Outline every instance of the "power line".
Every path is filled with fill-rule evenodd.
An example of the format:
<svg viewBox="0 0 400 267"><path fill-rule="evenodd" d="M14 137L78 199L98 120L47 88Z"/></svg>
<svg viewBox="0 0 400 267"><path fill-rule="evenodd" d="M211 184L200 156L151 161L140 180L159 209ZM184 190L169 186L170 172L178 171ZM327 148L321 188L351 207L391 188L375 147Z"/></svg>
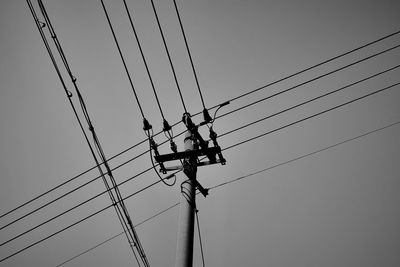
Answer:
<svg viewBox="0 0 400 267"><path fill-rule="evenodd" d="M174 5L175 9L179 22L181 30L184 40L186 48L190 61L192 69L195 79L197 87L201 100L203 108L204 109L206 109L202 93L200 87L198 79L191 54L186 36L183 26L180 14L175 0L173 0Z"/></svg>
<svg viewBox="0 0 400 267"><path fill-rule="evenodd" d="M393 70L399 67L400 65L390 68L370 76L347 85L335 90L298 104L278 112L260 119L252 122L246 125L244 125L229 132L226 132L219 137L221 137L230 133L247 127L278 115L298 107L327 96L355 85ZM88 184L101 177L101 175L93 179L86 183L70 191L59 197L24 215L19 218L12 221L6 225L0 228L0 230L12 224L17 221L18 221L39 210L64 197ZM224 114L219 117L222 117L226 115L237 111L242 108L239 108L235 110ZM131 161L147 153L149 150L135 157L128 161ZM126 164L127 162L115 167L112 171ZM300 85L297 85L283 91L290 90ZM314 80L322 76L317 77L311 80ZM350 65L344 66L346 67Z"/></svg>
<svg viewBox="0 0 400 267"><path fill-rule="evenodd" d="M266 88L278 83L286 80L293 77L306 72L313 69L330 62L355 52L384 40L399 34L400 30L398 30L394 32L375 40L362 45L350 50L333 57L316 64L301 70L285 77L272 82L255 89L230 99L230 101L234 101L238 99Z"/></svg>
<svg viewBox="0 0 400 267"><path fill-rule="evenodd" d="M237 131L241 129L246 128L252 125L271 118L296 108L312 102L343 90L360 83L376 77L386 73L394 70L400 67L400 64L375 74L354 82L346 85L337 89L321 95L308 100L290 107L270 115L264 117L255 121L249 123L240 127L236 128L221 135L218 137L222 137L229 134Z"/></svg>
<svg viewBox="0 0 400 267"><path fill-rule="evenodd" d="M302 155L280 163L271 166L248 174L220 183L207 189L212 190L217 188L222 187L227 185L250 177L288 164L311 156L333 148L361 138L390 128L400 124L400 121L398 121L387 125L364 133L356 136L325 147ZM79 257L114 239L123 234L123 231L117 234L94 246L77 255L71 258L56 266L58 267ZM134 226L136 227L163 214L164 213L179 205L179 202L176 203L146 219L140 223Z"/></svg>
<svg viewBox="0 0 400 267"><path fill-rule="evenodd" d="M340 71L360 63L378 56L393 50L399 47L400 47L400 44L399 44L389 48L376 53L346 65L328 72L328 73L323 74L311 79L301 83L278 92L245 105L231 111L223 114L217 117L218 118L225 116L256 104L272 98L277 96L295 89L299 87L310 83L332 74Z"/></svg>
<svg viewBox="0 0 400 267"><path fill-rule="evenodd" d="M362 96L346 102L328 109L309 116L291 123L267 132L261 134L240 142L227 147L222 150L226 150L232 148L243 144L254 140L289 127L291 126L307 120L321 115L328 112L339 108L344 106L355 102L365 98L376 94L392 88L400 84L400 81L389 86L387 86L383 88L372 92ZM234 129L231 133L235 131ZM238 129L241 127L237 128Z"/></svg>
<svg viewBox="0 0 400 267"><path fill-rule="evenodd" d="M0 259L0 263L26 250L60 233L92 217L104 211L113 206L115 204L111 204L87 216L68 226L61 229L56 232L29 245L15 252L10 255ZM161 181L159 180L145 187L140 190L135 192L124 198L122 199L125 200L149 188L155 185Z"/></svg>
<svg viewBox="0 0 400 267"><path fill-rule="evenodd" d="M121 232L117 234L94 246L76 255L61 263L56 266L57 267L61 266L91 251L104 244L109 242L118 237L122 235L125 232ZM179 202L176 203L161 211L144 220L139 223L134 226L137 227L157 217L171 209L179 205Z"/></svg>
<svg viewBox="0 0 400 267"><path fill-rule="evenodd" d="M24 235L60 217L93 200L103 195L108 192L110 192L108 188L107 190L103 191L92 197L82 202L81 202L65 211L58 214L58 215L54 216L43 222L27 230L22 233L15 236L0 244L0 247L14 240L19 238ZM137 174L126 180L117 185L118 187L131 180L153 169L153 167L150 167L143 171L138 174ZM114 189L115 188L110 188L110 189ZM112 204L110 207L113 206Z"/></svg>
<svg viewBox="0 0 400 267"><path fill-rule="evenodd" d="M77 79L72 73L65 55L51 22L43 3L42 0L38 0L39 8L45 20L54 43L74 86L81 108L81 109L93 138L94 145L102 161L112 185L114 192L114 194L105 176L90 142L82 126L71 99L72 95L67 92L67 96L74 111L76 117L80 125L91 153L95 161L112 203L124 231L136 260L137 258L135 251L131 245L134 244L145 266L149 266L148 262L132 223L128 212L123 201L110 168L91 120L83 98L77 84ZM35 20L42 38L46 45L46 48L50 54L52 54L44 33L38 22L39 21L30 0L27 0L32 14ZM61 74L58 72L60 80L61 80L65 91L66 89ZM58 69L54 57L50 56L57 71ZM17 238L23 234L21 234L6 242L6 243ZM136 262L140 265L139 261ZM139 101L138 104L140 106Z"/></svg>
<svg viewBox="0 0 400 267"><path fill-rule="evenodd" d="M124 6L130 22L131 27L135 37L143 62L145 66L148 77L151 84L152 89L156 99L156 101L162 117L165 122L165 117L159 100L155 87L145 56L139 39L138 36L131 14L127 5L126 0L123 0Z"/></svg>
<svg viewBox="0 0 400 267"><path fill-rule="evenodd" d="M384 91L394 87L400 84L400 82L399 82L388 86L387 86L383 88L372 92L344 103L325 110L304 118L283 126L267 132L256 136L237 143L227 147L222 150L227 150L232 148L246 143L261 137L265 136L274 132L279 131L286 128L294 125L304 121L310 119L328 112L339 108L349 104ZM0 246L1 246L15 239L22 235L20 235L7 241L2 243ZM156 184L162 180L158 180L157 182L147 187L146 188L150 187ZM123 198L123 200L130 197L131 195L130 196ZM89 216L85 218L91 218L91 215L89 215ZM137 192L133 193L137 195ZM110 207L114 205L111 205L107 207ZM176 173L180 171L175 172ZM21 250L22 251L26 249ZM28 248L31 246L27 247ZM1 259L0 262L2 261Z"/></svg>
<svg viewBox="0 0 400 267"><path fill-rule="evenodd" d="M233 183L238 181L255 175L264 172L269 171L273 169L299 160L319 153L327 150L341 145L355 140L369 135L395 126L399 124L400 124L400 120L396 122L392 123L383 127L373 130L364 133L349 139L347 139L329 146L320 149L297 157L280 163L249 174L241 176L237 178L218 184L209 188L209 190L215 189L222 186Z"/></svg>
<svg viewBox="0 0 400 267"><path fill-rule="evenodd" d="M255 92L266 88L283 81L298 75L322 65L347 55L384 40L394 36L400 33L400 30L375 40L343 53L319 63L277 80L267 84L263 86L238 96L230 99L229 101L233 101ZM0 215L0 219L1 218L25 206L57 189L74 180L94 169L98 167L97 165L79 174L35 197ZM113 160L121 155L126 153L136 147L146 142L148 139L144 139L109 158L107 161ZM56 63L52 54L50 50L48 49L49 54L58 75L59 76L64 88L68 96L70 93L66 87ZM39 29L43 27L43 23L41 22L34 15L35 23ZM220 116L218 118L228 115L238 110L235 110ZM44 38L44 43L47 49L48 47L48 43ZM27 0L30 8L32 12L34 12L29 1ZM173 127L180 123L180 121L172 125ZM163 132L161 131L154 135L154 136L158 135ZM194 117L202 112L199 112L193 115ZM40 30L39 30L41 35L44 33ZM212 109L218 107L218 105L211 108ZM130 161L132 160L128 160L125 164ZM148 152L147 150L143 155ZM124 164L119 165L123 166ZM117 167L113 169L117 169Z"/></svg>
<svg viewBox="0 0 400 267"><path fill-rule="evenodd" d="M197 228L198 231L199 241L200 248L202 261L202 266L205 267L205 263L203 247L201 234L199 221L198 214L198 210L195 211L195 212Z"/></svg>
<svg viewBox="0 0 400 267"><path fill-rule="evenodd" d="M29 216L59 200L88 185L102 177L102 175L100 175L96 177L73 189L52 200L25 214L5 225L1 227L0 226L0 230L1 230ZM117 166L110 170L113 171L140 157L141 156L145 155L149 151L146 151L142 153ZM137 177L138 176L134 176L127 180L128 181L132 179ZM105 190L102 194L106 193L106 191Z"/></svg>
<svg viewBox="0 0 400 267"><path fill-rule="evenodd" d="M102 7L107 19L107 21L111 31L120 56L122 62L127 76L131 87L133 92L138 106L143 119L145 118L142 107L139 101L138 96L135 89L131 76L126 63L123 55L113 27L106 8L103 0L100 0Z"/></svg>
<svg viewBox="0 0 400 267"><path fill-rule="evenodd" d="M315 117L336 109L357 101L384 91L394 87L400 84L399 82L383 88L372 92L339 105L333 107L315 114L302 119L296 121L286 125L256 136L245 140L227 147L222 150L227 150L232 148L246 143L256 139L286 128L304 121ZM112 204L90 215L67 227L60 230L55 233L40 240L12 254L0 260L1 262L39 243L44 241L53 236L89 218L90 218L112 206L114 205ZM134 193L122 199L124 200L160 182L162 182L159 180L141 190ZM3 244L10 242L11 241L7 241ZM178 171L174 173L178 173Z"/></svg>
<svg viewBox="0 0 400 267"><path fill-rule="evenodd" d="M153 10L157 23L162 39L167 56L169 61L174 78L176 86L178 90L179 95L181 100L182 105L184 109L185 113L187 113L187 108L186 108L182 94L176 74L169 51L164 35L159 19L156 8L155 7L154 2L155 1L151 0L151 2Z"/></svg>
<svg viewBox="0 0 400 267"><path fill-rule="evenodd" d="M400 67L398 64L397 66L390 68L375 74L354 82L335 90L306 101L288 108L273 114L252 122L230 131L226 132L218 137L222 137L229 134L252 125L273 117L288 111L316 100L322 98L350 87L360 83L388 72ZM59 197L24 215L12 221L6 225L1 227L0 230L5 228L10 225L11 225L20 220L47 206L77 190L88 184L102 176L98 176L98 177L74 189ZM117 167L113 169L114 171Z"/></svg>

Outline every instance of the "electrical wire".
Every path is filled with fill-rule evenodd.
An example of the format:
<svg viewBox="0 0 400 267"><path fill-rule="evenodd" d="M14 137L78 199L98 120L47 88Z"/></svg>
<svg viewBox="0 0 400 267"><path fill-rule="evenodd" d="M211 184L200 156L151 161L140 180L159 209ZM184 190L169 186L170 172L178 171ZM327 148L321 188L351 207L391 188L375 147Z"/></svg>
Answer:
<svg viewBox="0 0 400 267"><path fill-rule="evenodd" d="M22 233L15 236L2 243L0 243L0 247L27 234L27 233L31 232L36 229L68 213L101 196L109 192L108 188L107 190L101 192L97 194L82 202L81 202L74 206L62 212L31 228L27 230ZM151 167L147 169L124 181L117 185L118 187L122 185L130 180L135 178L153 169L153 167ZM114 189L115 188L110 188L110 189Z"/></svg>
<svg viewBox="0 0 400 267"><path fill-rule="evenodd" d="M173 0L174 5L175 9L179 22L181 30L184 40L186 48L190 61L195 80L197 87L201 100L203 108L204 109L206 109L203 96L201 91L196 71L191 54L186 36L180 14L175 0Z"/></svg>
<svg viewBox="0 0 400 267"><path fill-rule="evenodd" d="M319 96L301 103L273 114L252 122L248 124L235 129L233 132L247 127L254 124L273 117L293 109L311 102L324 97L345 89L349 87L365 81L383 74L393 70L399 67L400 65L390 68L370 76L347 85L335 90ZM101 177L101 176L96 177L98 178L93 179L86 183L74 189L46 204L24 215L19 218L12 221L6 225L1 227L0 230L10 225L47 206L77 190L88 184ZM131 161L141 156L150 151L151 154L151 148L149 150L137 156L130 160ZM159 175L157 171L156 172L160 179L165 183L163 178ZM153 167L154 167L153 157L150 153L150 157L152 161ZM230 133L231 132L227 132L219 136L221 137ZM119 168L123 164L121 164L113 169L112 170ZM221 117L229 113L219 116ZM175 184L174 181L171 185ZM170 184L165 184L168 185Z"/></svg>
<svg viewBox="0 0 400 267"><path fill-rule="evenodd" d="M298 107L327 96L349 87L378 76L393 70L399 67L400 65L387 69L378 73L352 83L335 90L319 96L309 100L296 105L281 111L265 117L261 119L257 120L228 132L221 135L218 137L222 137L238 130L242 129L259 122L272 117L283 113ZM5 228L8 226L13 224L18 221L51 204L63 197L81 188L91 182L96 180L94 179L77 188L76 188L69 192L46 204L15 220L14 220L6 225L1 227L0 230ZM154 169L155 167L151 154L152 165ZM167 185L172 186L176 181L176 177L175 180L172 184L165 184ZM158 177L165 183L164 178ZM117 168L116 166L113 170ZM157 175L159 173L156 171ZM97 180L100 176L96 178Z"/></svg>
<svg viewBox="0 0 400 267"><path fill-rule="evenodd" d="M260 134L251 138L232 145L221 150L223 151L241 145L259 138L273 133L289 127L299 123L324 114L328 112L339 108L355 102L360 100L385 91L394 87L400 85L400 82L398 82L393 84L372 92L346 102L328 109L322 111L304 118L278 128L272 130L265 133ZM231 134L233 132L237 129L230 131ZM237 128L238 129L242 127Z"/></svg>
<svg viewBox="0 0 400 267"><path fill-rule="evenodd" d="M0 258L0 262L2 262L26 250L50 238L60 233L65 231L70 228L102 212L115 205L111 204L79 220L72 224L68 225L68 226L61 229L52 234L45 237L27 246L1 259ZM133 193L123 198L123 200L125 200L157 184L162 181L158 180L157 181L145 187L140 190Z"/></svg>
<svg viewBox="0 0 400 267"><path fill-rule="evenodd" d="M399 82L383 88L372 92L339 105L333 107L323 111L283 126L251 138L237 143L227 147L222 150L227 150L232 148L246 143L256 139L286 128L293 125L315 117L336 109L357 101L384 91L394 87L400 84ZM92 217L97 214L114 205L109 205L109 206L98 211L90 215L67 227L60 230L55 233L40 240L0 260L1 262L11 257L16 255L25 250L63 231L87 219ZM160 182L162 182L159 180L141 190L134 193L133 194L136 194ZM124 200L132 196L132 194L123 199ZM392 126L396 124L395 122ZM179 172L178 170L175 174Z"/></svg>
<svg viewBox="0 0 400 267"><path fill-rule="evenodd" d="M225 116L256 104L272 98L277 96L295 89L299 87L310 83L332 74L340 71L360 63L376 57L383 54L398 48L400 44L399 44L389 48L376 53L369 56L353 62L324 74L320 75L316 77L301 83L278 92L245 105L231 111L223 114L217 117L218 118L224 117Z"/></svg>
<svg viewBox="0 0 400 267"><path fill-rule="evenodd" d="M170 54L164 35L159 19L156 8L155 9L154 1L152 0L150 0L157 23L162 39L165 50L169 61L170 65L174 78L175 82L181 101L182 105L184 109L185 113L187 113L187 110L179 84L175 70Z"/></svg>
<svg viewBox="0 0 400 267"><path fill-rule="evenodd" d="M213 186L208 189L212 190L238 181L264 172L269 171L276 168L311 156L330 149L344 144L361 138L377 132L379 132L395 126L400 124L400 120L396 122L392 123L377 129L372 130L356 136L349 139L346 139L337 143L311 152L291 159L271 166L258 171L247 174L239 177Z"/></svg>
<svg viewBox="0 0 400 267"><path fill-rule="evenodd" d="M203 247L201 234L199 221L198 214L198 210L196 210L195 213L197 225L198 234L199 238L199 242L201 254L202 262L202 266L205 267L205 261Z"/></svg>
<svg viewBox="0 0 400 267"><path fill-rule="evenodd" d="M119 233L94 246L76 255L61 263L56 266L57 267L61 266L91 251L102 245L107 243L120 236L124 233L122 232ZM173 208L179 205L179 202L176 203L161 211L144 220L139 223L134 226L137 227L159 216Z"/></svg>
<svg viewBox="0 0 400 267"><path fill-rule="evenodd" d="M392 37L396 35L400 34L400 30L394 31L396 32L391 33L373 41L369 42L350 50L333 57L316 64L309 67L303 69L290 75L284 77L255 89L230 99L231 102L243 97L254 93L281 82L308 71L318 67L326 64L335 60L343 57L350 54L382 41Z"/></svg>
<svg viewBox="0 0 400 267"><path fill-rule="evenodd" d="M251 141L270 134L281 130L299 123L304 121L321 115L328 112L339 108L352 103L376 94L387 90L392 88L400 84L399 82L364 95L351 100L341 104L325 110L304 118L275 129L240 142L227 147L222 150L224 151ZM49 222L50 220L47 221L38 225L33 228L8 240L0 244L0 247L4 245L37 228ZM62 213L51 219L53 220L70 211L71 209ZM95 197L93 197L86 201L79 204L78 206L83 205ZM228 133L234 132L233 130ZM236 128L241 129L242 127Z"/></svg>
<svg viewBox="0 0 400 267"><path fill-rule="evenodd" d="M159 100L155 87L145 56L139 39L138 36L132 17L127 4L125 0L123 0L124 6L130 22L131 27L135 37L143 62L145 66L148 77L151 84L152 89L156 99L157 104L163 120L165 120L165 117ZM110 27L111 29L111 25L110 23Z"/></svg>
<svg viewBox="0 0 400 267"><path fill-rule="evenodd" d="M90 142L80 122L80 120L75 110L73 102L71 100L72 95L67 93L68 98L72 107L73 107L76 117L81 126L81 128L96 164L100 173L119 220L126 235L129 244L134 244L145 266L149 266L147 259L144 252L131 221L129 214L124 204L118 188L109 166L108 165L104 152L101 146L91 120L82 96L76 82L77 78L73 75L60 43L44 6L42 0L38 0L39 8L45 20L54 43L73 84L84 116L89 128L89 130L92 134L94 145L107 171L108 176L114 189L115 196L110 187L97 158ZM35 21L39 21L31 3L28 0L28 4L34 17ZM38 27L44 42L47 43L46 37L43 32L42 27ZM51 52L50 46L46 45L49 55ZM137 260L136 252L132 249L133 254ZM51 58L55 66L56 64L53 57ZM61 75L59 75L60 79L64 85ZM115 203L119 203L119 205L115 205ZM126 231L127 228L130 231Z"/></svg>
<svg viewBox="0 0 400 267"><path fill-rule="evenodd" d="M209 190L213 190L217 188L225 186L256 175L291 163L314 155L333 148L367 136L390 128L399 125L400 121L397 121L392 123L376 129L368 131L362 134L353 137L322 148L299 156L291 159L268 167L245 175L235 178L229 180L215 185L208 188ZM61 266L91 251L104 244L109 242L114 239L123 234L123 231L111 237L100 243L71 258L56 266L57 267ZM160 211L136 225L134 226L136 227L161 215L175 207L179 205L179 201L167 208Z"/></svg>
<svg viewBox="0 0 400 267"><path fill-rule="evenodd" d="M140 110L141 115L143 119L145 118L144 113L137 94L135 88L129 71L123 55L118 41L113 27L103 0L100 0L102 7L107 19L107 21L111 31L120 56L122 62L127 76L131 87L133 92L138 106Z"/></svg>
<svg viewBox="0 0 400 267"><path fill-rule="evenodd" d="M153 158L151 146L151 145L150 143L150 147L149 151L150 149L149 155L150 153L150 158L152 166L159 179L166 185L170 187L174 186L176 182L176 176L173 182L169 184L165 180L169 178L163 178L159 173L156 168L157 166L154 161Z"/></svg>
<svg viewBox="0 0 400 267"><path fill-rule="evenodd" d="M266 88L301 74L325 64L350 54L367 47L399 34L400 30L398 30L373 41L362 45L353 49L321 62L311 66L289 75L243 94L230 99L229 101L233 101ZM6 212L0 215L0 219L1 218L25 206L42 197L72 181L94 169L98 166L94 166L89 169L48 190L45 192L29 200ZM146 142L148 139L144 139L109 158L108 161L114 159L140 145ZM44 25L34 16L36 26L40 29ZM68 96L70 96L70 93L62 81L64 89ZM57 66L55 66L56 72L60 78L60 74ZM31 4L27 1L31 12L35 12L32 9ZM178 121L171 126L174 127L182 121ZM216 105L210 109L218 108L221 105ZM198 112L191 116L195 116L201 114L201 112ZM49 54L53 62L53 57L50 51ZM161 131L153 135L156 136L163 132ZM47 41L44 41L46 48L48 47ZM220 116L224 116L228 114L224 114ZM42 36L42 33L39 29L39 31Z"/></svg>
<svg viewBox="0 0 400 267"><path fill-rule="evenodd" d="M304 121L315 117L344 106L355 102L365 98L390 89L400 84L400 82L398 82L380 89L364 95L341 104L325 110L304 118L283 126L267 132L245 140L227 147L222 150L224 151L251 141L256 139L286 128ZM1 244L0 245L1 246L17 238L12 238L12 239ZM230 131L231 134L234 131ZM21 236L20 234L18 237ZM35 229L37 228L36 226Z"/></svg>
<svg viewBox="0 0 400 267"><path fill-rule="evenodd" d="M371 75L362 79L346 85L341 87L337 89L326 93L313 98L295 105L275 113L264 117L257 120L249 123L230 131L226 132L218 137L222 137L229 134L248 127L255 124L265 120L276 116L296 108L312 102L338 92L360 83L376 77L386 73L394 70L400 67L400 64L393 67L387 69L378 73Z"/></svg>

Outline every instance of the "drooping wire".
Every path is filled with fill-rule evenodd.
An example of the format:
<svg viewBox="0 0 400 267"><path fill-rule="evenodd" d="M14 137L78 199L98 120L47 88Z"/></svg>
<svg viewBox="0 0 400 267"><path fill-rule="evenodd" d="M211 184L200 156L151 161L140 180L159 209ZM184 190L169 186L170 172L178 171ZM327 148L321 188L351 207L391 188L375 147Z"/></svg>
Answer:
<svg viewBox="0 0 400 267"><path fill-rule="evenodd" d="M187 110L179 84L175 70L170 54L164 35L159 19L155 5L153 0L150 0L151 2L152 7L157 23L162 39L165 50L169 61L174 78L175 82L181 101L182 105L184 109L185 113L187 113Z"/></svg>
<svg viewBox="0 0 400 267"><path fill-rule="evenodd" d="M157 167L154 161L152 152L151 143L150 145L150 151L149 155L150 153L150 158L152 166L155 171L155 172L161 181L166 185L170 187L175 185L176 181L176 177L175 177L173 182L169 184L165 180L169 179L173 176L168 176L164 178L160 175L156 168Z"/></svg>
<svg viewBox="0 0 400 267"><path fill-rule="evenodd" d="M266 88L283 81L327 63L344 56L389 38L394 36L400 33L400 31L397 31L365 44L319 63L301 70L297 72L275 81L267 84L263 86L250 91L246 93L230 99L225 102L232 101L238 99L255 92ZM0 219L21 208L46 195L74 180L98 167L96 165L85 171L48 190L45 192L35 197L0 215ZM49 50L47 41L44 38L44 43L58 75L62 83L64 89L68 97L71 97L71 92L67 88L63 80L57 65L51 52L51 50ZM109 158L108 161L114 159L140 145L146 142L148 139L144 139ZM43 34L41 28L45 27L44 23L40 21L34 16L36 26L37 26L41 35ZM114 170L147 153L147 151L138 156L131 159L113 169ZM179 121L171 126L174 127L182 121ZM222 106L220 105L216 105L210 109L212 109ZM199 115L202 112L196 112L193 116ZM217 117L219 118L228 115L227 113ZM163 132L161 131L153 135L156 136ZM28 4L32 12L35 12L31 8L28 1ZM233 111L228 113L230 114L236 111ZM177 135L178 136L184 133L182 133ZM100 179L100 176L96 177Z"/></svg>
<svg viewBox="0 0 400 267"><path fill-rule="evenodd" d="M325 147L291 159L271 166L239 177L228 180L228 181L217 184L208 188L210 191L215 189L250 177L288 164L311 156L333 148L361 138L387 129L395 126L400 124L400 121L398 121L387 125L364 133L356 136ZM105 240L78 254L72 257L60 264L55 267L61 266L89 252L104 244L109 242L114 239L123 234L123 232L121 232ZM179 205L179 201L167 208L160 211L136 225L135 227L140 225L165 213L166 212Z"/></svg>
<svg viewBox="0 0 400 267"><path fill-rule="evenodd" d="M137 104L140 110L141 115L143 119L145 118L143 110L141 105L135 88L129 71L123 54L121 49L117 38L113 27L108 13L107 8L106 8L103 0L100 0L103 10L106 16L107 21L113 36L114 41L116 45L127 76L132 90L134 94Z"/></svg>

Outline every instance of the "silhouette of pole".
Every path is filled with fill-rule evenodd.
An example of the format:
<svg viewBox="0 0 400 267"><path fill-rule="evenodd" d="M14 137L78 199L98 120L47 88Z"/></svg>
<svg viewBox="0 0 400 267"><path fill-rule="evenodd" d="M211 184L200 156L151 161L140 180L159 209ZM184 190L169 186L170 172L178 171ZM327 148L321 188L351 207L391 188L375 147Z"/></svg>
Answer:
<svg viewBox="0 0 400 267"><path fill-rule="evenodd" d="M182 182L181 187L180 213L176 255L176 267L192 267L193 261L193 250L194 228L194 224L196 204L195 199L196 184L197 162L196 164L197 156L191 156L188 158L184 159L183 166L183 170L188 179ZM185 136L184 143L184 147L185 151L190 151L194 149L194 141L192 133L188 131Z"/></svg>

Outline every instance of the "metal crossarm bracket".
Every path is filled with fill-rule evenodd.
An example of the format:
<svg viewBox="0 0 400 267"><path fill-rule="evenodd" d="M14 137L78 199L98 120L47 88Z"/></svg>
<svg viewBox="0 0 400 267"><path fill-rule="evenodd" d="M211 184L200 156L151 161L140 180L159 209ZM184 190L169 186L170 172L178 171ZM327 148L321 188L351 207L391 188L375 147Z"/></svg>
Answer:
<svg viewBox="0 0 400 267"><path fill-rule="evenodd" d="M153 158L159 163L163 163L163 162L176 160L183 159L191 157L195 157L212 155L216 156L215 155L222 152L220 147L208 147L210 148L202 149L197 149L193 150L174 153L172 153L161 155L157 155Z"/></svg>

